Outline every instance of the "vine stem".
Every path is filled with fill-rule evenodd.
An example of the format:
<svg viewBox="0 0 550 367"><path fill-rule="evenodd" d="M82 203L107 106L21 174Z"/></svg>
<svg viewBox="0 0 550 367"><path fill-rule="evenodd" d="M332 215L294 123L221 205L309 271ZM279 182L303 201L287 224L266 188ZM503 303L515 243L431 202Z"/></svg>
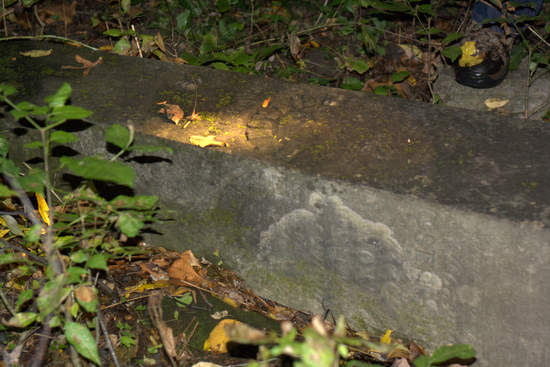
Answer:
<svg viewBox="0 0 550 367"><path fill-rule="evenodd" d="M2 37L1 36L0 41L19 40L23 39L36 40L49 39L60 40L66 42L74 43L80 46L88 48L94 51L99 51L99 49L86 44L79 41L74 40L64 37L53 35L42 35L38 36L20 36Z"/></svg>

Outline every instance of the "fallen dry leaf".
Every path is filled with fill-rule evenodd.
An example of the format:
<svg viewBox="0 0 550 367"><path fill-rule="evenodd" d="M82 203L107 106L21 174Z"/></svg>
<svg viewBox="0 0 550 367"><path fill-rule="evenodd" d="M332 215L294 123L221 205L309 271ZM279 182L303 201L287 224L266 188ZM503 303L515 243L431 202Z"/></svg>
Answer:
<svg viewBox="0 0 550 367"><path fill-rule="evenodd" d="M410 365L407 360L408 359L403 358L399 358L394 360L391 367L410 367Z"/></svg>
<svg viewBox="0 0 550 367"><path fill-rule="evenodd" d="M509 103L509 99L489 98L484 101L484 102L487 107L491 110L500 108L504 106Z"/></svg>
<svg viewBox="0 0 550 367"><path fill-rule="evenodd" d="M203 136L199 136L195 135L190 137L190 143L194 145L199 146L202 148L209 146L227 146L227 144L226 143L215 140L215 136L211 135L205 137Z"/></svg>
<svg viewBox="0 0 550 367"><path fill-rule="evenodd" d="M20 52L21 55L24 56L36 58L37 57L41 57L48 56L54 51L51 49L47 50L31 50L23 52Z"/></svg>
<svg viewBox="0 0 550 367"><path fill-rule="evenodd" d="M78 55L75 55L75 60L83 66L79 66L65 65L61 66L62 69L74 69L78 70L83 69L83 75L84 77L88 75L89 71L93 68L102 63L103 60L101 56L94 62L88 60Z"/></svg>
<svg viewBox="0 0 550 367"><path fill-rule="evenodd" d="M157 329L161 338L164 349L171 361L173 366L175 366L174 358L176 358L177 354L175 345L175 341L173 335L173 330L167 326L163 319L162 302L162 296L159 292L150 296L148 300L147 308L149 312L150 317L153 324Z"/></svg>
<svg viewBox="0 0 550 367"><path fill-rule="evenodd" d="M194 270L193 266L199 266L198 261L190 250L187 250L181 255L179 259L175 260L172 264L168 269L168 274L171 278L185 281L190 283L199 285L203 283L204 279Z"/></svg>
<svg viewBox="0 0 550 367"><path fill-rule="evenodd" d="M97 298L96 294L93 287L88 286L79 286L75 291L75 297L80 301L87 303L91 302L95 299Z"/></svg>
<svg viewBox="0 0 550 367"><path fill-rule="evenodd" d="M165 115L173 122L177 125L178 125L180 121L184 118L184 112L181 108L180 106L166 103L166 101L162 101L164 102L160 102L156 103L163 106L162 107L159 111L159 113L167 114Z"/></svg>
<svg viewBox="0 0 550 367"><path fill-rule="evenodd" d="M143 272L149 274L149 275L153 281L167 280L168 276L162 270L158 271L155 271L151 269L149 264L143 263L138 263L138 264ZM153 263L151 267L155 267Z"/></svg>
<svg viewBox="0 0 550 367"><path fill-rule="evenodd" d="M159 31L154 37L154 42L163 53L166 53L166 50L163 38Z"/></svg>

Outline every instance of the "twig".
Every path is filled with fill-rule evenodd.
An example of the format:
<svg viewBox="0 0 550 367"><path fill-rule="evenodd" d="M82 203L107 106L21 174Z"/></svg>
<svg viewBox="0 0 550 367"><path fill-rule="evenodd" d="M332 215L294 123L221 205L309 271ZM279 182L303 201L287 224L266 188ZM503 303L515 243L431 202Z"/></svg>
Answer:
<svg viewBox="0 0 550 367"><path fill-rule="evenodd" d="M138 50L138 51L140 58L143 58L143 56L140 45L139 40L137 37L136 31L134 26L132 23L131 28L132 30L134 34L133 33L134 39L135 40Z"/></svg>
<svg viewBox="0 0 550 367"><path fill-rule="evenodd" d="M43 327L41 335L39 339L38 345L34 353L34 357L31 367L39 367L43 366L44 359L50 342L51 329L49 324L52 317L52 313L46 317L43 323Z"/></svg>
<svg viewBox="0 0 550 367"><path fill-rule="evenodd" d="M0 288L0 297L2 300L4 304L4 305L10 314L13 316L16 314L15 310L12 308L5 295L3 291Z"/></svg>
<svg viewBox="0 0 550 367"><path fill-rule="evenodd" d="M0 42L3 41L15 40L22 39L39 40L44 39L49 39L60 40L64 42L68 42L76 44L80 46L88 48L94 51L99 51L99 49L88 45L81 42L64 37L52 35L41 35L37 36L18 36L4 37L0 38Z"/></svg>
<svg viewBox="0 0 550 367"><path fill-rule="evenodd" d="M20 246L13 245L8 242L5 240L0 238L0 242L6 246L16 251L18 251L23 252L23 253L34 261L42 265L47 265L47 263L44 259L37 256L30 252L26 249L24 247Z"/></svg>
<svg viewBox="0 0 550 367"><path fill-rule="evenodd" d="M114 363L115 367L120 367L119 363L112 344L108 334L108 330L107 330L101 309L100 305L98 303L97 312L97 318L102 331L103 332L106 343Z"/></svg>
<svg viewBox="0 0 550 367"><path fill-rule="evenodd" d="M539 33L530 25L528 24L526 25L527 29L528 29L547 46L550 47L550 43L548 42L543 38L539 35Z"/></svg>
<svg viewBox="0 0 550 367"><path fill-rule="evenodd" d="M6 18L7 12L6 8L5 7L5 0L2 0L2 15L3 23L4 27L5 37L8 37L7 22Z"/></svg>
<svg viewBox="0 0 550 367"><path fill-rule="evenodd" d="M35 5L33 7L34 14L41 28L40 32L41 36L45 27L45 24L41 19L38 13L38 7L39 6Z"/></svg>

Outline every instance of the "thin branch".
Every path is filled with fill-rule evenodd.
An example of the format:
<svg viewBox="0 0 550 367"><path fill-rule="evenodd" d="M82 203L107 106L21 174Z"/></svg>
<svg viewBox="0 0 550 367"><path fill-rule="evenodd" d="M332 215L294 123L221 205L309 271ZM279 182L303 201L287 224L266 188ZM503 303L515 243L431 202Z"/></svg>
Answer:
<svg viewBox="0 0 550 367"><path fill-rule="evenodd" d="M42 35L38 36L18 36L4 37L0 38L0 42L3 41L15 40L26 39L35 40L50 39L59 40L65 42L74 43L80 46L88 48L94 51L99 51L99 49L88 45L81 42L64 37L53 35Z"/></svg>

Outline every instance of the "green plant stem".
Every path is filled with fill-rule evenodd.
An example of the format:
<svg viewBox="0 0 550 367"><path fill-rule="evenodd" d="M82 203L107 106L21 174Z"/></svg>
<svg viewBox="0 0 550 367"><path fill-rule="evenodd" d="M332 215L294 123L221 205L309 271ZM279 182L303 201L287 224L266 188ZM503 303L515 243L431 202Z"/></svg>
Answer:
<svg viewBox="0 0 550 367"><path fill-rule="evenodd" d="M15 310L12 308L7 299L5 296L4 292L0 289L0 298L1 298L4 305L10 314L13 316L16 314Z"/></svg>
<svg viewBox="0 0 550 367"><path fill-rule="evenodd" d="M88 45L81 42L64 37L53 35L42 35L38 36L20 36L2 37L1 36L0 41L19 40L23 39L36 40L49 39L60 40L64 42L68 42L77 44L83 47L89 48L90 49L94 51L98 51L100 50L96 48Z"/></svg>
<svg viewBox="0 0 550 367"><path fill-rule="evenodd" d="M125 146L114 156L110 159L110 161L114 161L119 158L122 154L124 154L133 142L135 133L133 125L130 124L128 127L129 133L129 137L127 142Z"/></svg>
<svg viewBox="0 0 550 367"><path fill-rule="evenodd" d="M6 95L3 99L3 101L9 105L9 106L18 111L22 110L21 109L17 107L17 105L12 102ZM26 121L30 123L35 129L39 130L41 128L40 127L32 118L27 115L25 116L24 116ZM0 40L2 40L1 37Z"/></svg>

